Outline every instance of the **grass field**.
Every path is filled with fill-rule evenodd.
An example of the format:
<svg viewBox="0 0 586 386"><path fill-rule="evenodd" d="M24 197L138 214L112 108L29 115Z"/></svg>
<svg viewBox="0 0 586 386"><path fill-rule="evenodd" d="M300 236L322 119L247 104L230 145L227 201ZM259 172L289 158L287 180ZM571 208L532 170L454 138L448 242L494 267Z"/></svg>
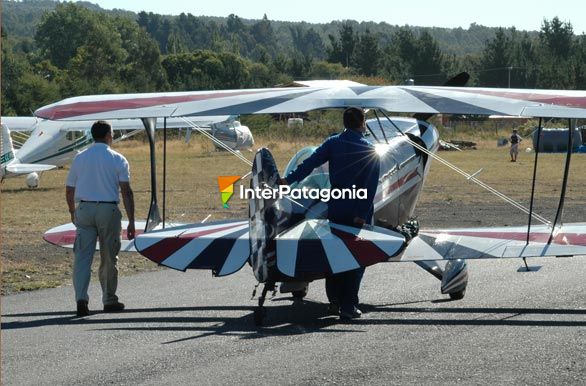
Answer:
<svg viewBox="0 0 586 386"><path fill-rule="evenodd" d="M64 198L64 183L67 173L67 168L43 174L39 189L31 190L26 188L23 178L7 179L1 186L2 294L69 284L72 262L71 251L52 246L42 240L42 233L52 227L70 221ZM168 221L183 222L198 222L211 214L210 220L246 217L246 203L236 198L231 199L231 209L222 209L216 179L218 175L245 175L250 168L231 154L215 151L212 145L202 138L195 138L188 144L175 139L168 144L166 214ZM470 226L470 218L459 218L459 207L480 205L490 210L478 214L479 218L473 224L499 223L505 225L527 223L526 215L520 212L518 216L508 216L506 221L500 223L497 208L502 212L517 210L445 167L434 162L423 192L417 214L423 226ZM443 157L471 174L483 168L478 178L519 202L528 206L534 154L522 152L517 163L509 163L508 148L497 148L495 140L479 142L478 150L438 153ZM128 141L114 146L130 161L132 183L136 200L136 215L138 219L146 217L150 195L148 148L146 143L139 141ZM536 212L552 217L558 201L564 164L564 154L542 154L538 176ZM573 157L570 182L567 194L567 210L564 218L568 221L584 221L586 198L583 192L586 185L586 155L576 153ZM279 166L282 171L293 154L309 142L304 141L284 143L262 139L257 141L257 147L265 146L271 149ZM158 269L155 264L135 253L120 255L120 272L124 276L138 271ZM158 144L159 186L162 186L162 144ZM243 155L251 161L254 153L245 151ZM482 216L492 216L492 222L483 222ZM163 195L159 192L159 203Z"/></svg>

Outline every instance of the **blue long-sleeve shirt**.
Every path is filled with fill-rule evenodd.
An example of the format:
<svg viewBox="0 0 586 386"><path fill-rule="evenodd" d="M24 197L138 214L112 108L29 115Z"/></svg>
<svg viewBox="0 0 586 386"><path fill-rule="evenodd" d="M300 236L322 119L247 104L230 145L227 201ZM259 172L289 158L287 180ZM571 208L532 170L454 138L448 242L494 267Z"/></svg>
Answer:
<svg viewBox="0 0 586 386"><path fill-rule="evenodd" d="M377 189L380 166L380 160L374 150L374 146L364 138L362 134L350 129L346 129L341 133L330 137L293 171L285 177L288 183L299 182L309 175L315 168L329 161L329 177L332 188L351 188L354 184L356 189L367 189L367 199L329 199L328 204L328 218L335 222L352 225L354 217L362 218L367 222L371 221L373 214L373 201Z"/></svg>

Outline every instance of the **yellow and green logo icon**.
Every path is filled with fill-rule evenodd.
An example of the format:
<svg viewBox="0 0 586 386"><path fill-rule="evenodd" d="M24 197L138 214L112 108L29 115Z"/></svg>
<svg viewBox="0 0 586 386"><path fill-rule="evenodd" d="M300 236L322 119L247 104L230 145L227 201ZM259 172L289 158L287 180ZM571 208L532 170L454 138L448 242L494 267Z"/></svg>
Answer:
<svg viewBox="0 0 586 386"><path fill-rule="evenodd" d="M240 180L241 176L218 176L218 183L221 196L222 204L224 208L229 208L228 202L232 196L234 192L234 183Z"/></svg>

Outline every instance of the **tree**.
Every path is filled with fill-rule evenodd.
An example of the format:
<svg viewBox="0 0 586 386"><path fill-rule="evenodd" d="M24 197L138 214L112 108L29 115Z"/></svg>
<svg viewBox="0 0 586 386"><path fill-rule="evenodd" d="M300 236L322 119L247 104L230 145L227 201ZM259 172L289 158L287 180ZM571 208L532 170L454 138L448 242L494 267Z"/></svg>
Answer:
<svg viewBox="0 0 586 386"><path fill-rule="evenodd" d="M486 46L481 56L479 74L479 81L481 86L500 87L508 87L508 68L513 65L512 50L513 46L511 40L506 34L504 28L499 28L497 31L493 40L487 41Z"/></svg>
<svg viewBox="0 0 586 386"><path fill-rule="evenodd" d="M73 3L62 3L57 6L53 12L49 12L44 15L37 29L35 36L35 40L41 51L42 56L48 59L59 68L64 69L69 65L69 61L77 54L78 47L82 46L87 41L88 33L96 28L97 20L96 14L84 8Z"/></svg>
<svg viewBox="0 0 586 386"><path fill-rule="evenodd" d="M340 63L348 67L353 66L354 62L354 54L358 39L351 24L346 23L341 25L339 29L339 39L330 34L328 37L330 41L330 47L327 51L328 55L328 61L334 63Z"/></svg>
<svg viewBox="0 0 586 386"><path fill-rule="evenodd" d="M360 35L356 49L356 55L355 62L359 73L369 76L373 76L377 73L379 65L380 55L377 38L366 29L365 33Z"/></svg>

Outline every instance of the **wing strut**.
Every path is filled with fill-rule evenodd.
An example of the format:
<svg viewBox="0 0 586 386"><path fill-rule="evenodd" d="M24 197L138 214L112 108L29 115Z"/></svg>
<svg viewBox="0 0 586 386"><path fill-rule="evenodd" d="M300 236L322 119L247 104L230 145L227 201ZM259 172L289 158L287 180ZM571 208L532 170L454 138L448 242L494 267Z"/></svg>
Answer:
<svg viewBox="0 0 586 386"><path fill-rule="evenodd" d="M387 144L389 143L385 132L383 126L381 122L378 114L376 110L374 110L374 113L375 115L380 128L386 143Z"/></svg>
<svg viewBox="0 0 586 386"><path fill-rule="evenodd" d="M568 119L568 146L567 150L565 166L564 170L564 174L560 196L559 204L554 221L552 225L552 229L547 244L551 244L553 240L555 229L559 219L560 222L563 214L564 205L570 165L572 151L573 145L573 134L576 124L576 120L572 119Z"/></svg>
<svg viewBox="0 0 586 386"><path fill-rule="evenodd" d="M166 160L167 152L167 119L165 116L164 120L163 133L163 190L162 195L163 193L162 216L162 225L163 229L165 228L166 212L166 164L167 158Z"/></svg>
<svg viewBox="0 0 586 386"><path fill-rule="evenodd" d="M145 227L145 233L155 228L159 224L161 223L161 219L158 208L156 192L157 192L156 175L155 141L156 118L141 118L142 121L149 140L151 173L151 201L148 215Z"/></svg>
<svg viewBox="0 0 586 386"><path fill-rule="evenodd" d="M529 243L531 226L532 222L533 213L534 195L535 191L536 177L538 162L538 158L540 146L540 142L542 131L542 119L540 116L539 120L537 138L535 149L534 169L533 172L532 185L530 202L529 211L528 228L527 230L526 245L530 244Z"/></svg>

